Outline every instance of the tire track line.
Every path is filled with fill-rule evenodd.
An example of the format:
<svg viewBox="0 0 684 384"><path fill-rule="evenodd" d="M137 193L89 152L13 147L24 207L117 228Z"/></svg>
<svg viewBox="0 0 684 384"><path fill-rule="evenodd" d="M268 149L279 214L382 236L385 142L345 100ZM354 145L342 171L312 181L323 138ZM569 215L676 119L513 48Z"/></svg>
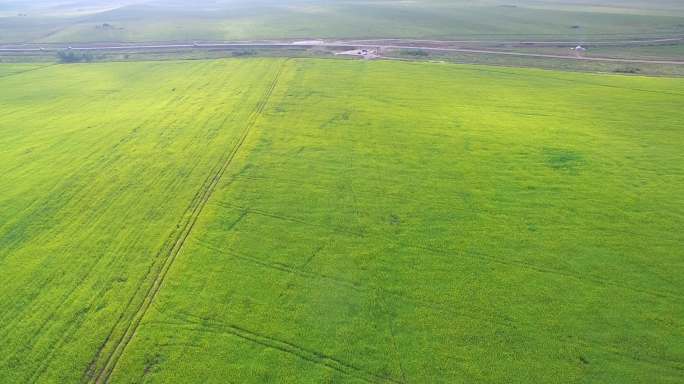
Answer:
<svg viewBox="0 0 684 384"><path fill-rule="evenodd" d="M256 123L263 112L277 84L285 66L285 62L281 63L271 83L249 118L237 143L206 187L201 189L198 194L200 197L185 225L168 254L153 282L148 289L142 301L117 344L98 373L91 381L95 383L107 383L117 365L126 348L135 335L143 318L159 291L171 266L183 248L199 217L224 173L241 148L252 128Z"/></svg>
<svg viewBox="0 0 684 384"><path fill-rule="evenodd" d="M62 337L53 343L47 356L43 359L41 364L31 377L29 383L34 383L38 381L47 369L53 358L67 339L76 332L80 326L86 319L79 317L79 321L71 323L66 329ZM66 304L71 297L85 282L90 276L98 265L99 260L95 260L88 269L87 272L60 302L55 308L60 308ZM43 333L42 329L45 325L51 323L58 309L55 309L48 319L46 319L44 326L41 326L41 330L37 331L33 338L39 337ZM92 296L85 309L86 310L94 305L95 301L105 293L104 289ZM125 137L112 147L112 151L132 140L128 137ZM153 119L148 119L137 128L136 130L145 124ZM108 158L104 164L108 164L114 161ZM29 346L32 347L34 342L32 340ZM101 354L99 349L96 356ZM110 337L103 344L104 346Z"/></svg>
<svg viewBox="0 0 684 384"><path fill-rule="evenodd" d="M335 285L335 286L352 290L356 292L369 294L374 293L379 294L378 299L385 302L380 305L387 311L387 298L391 297L410 304L431 309L443 314L485 323L511 330L516 330L519 326L528 327L535 327L535 324L517 320L513 320L494 314L484 314L484 307L474 306L475 314L457 310L454 306L446 302L435 301L415 298L401 293L386 289L379 285L371 284L364 284L324 274L308 271L282 263L265 261L257 257L236 253L235 251L225 250L204 242L198 242L199 245L207 249L232 258L262 267L287 273L310 279L319 279ZM563 345L568 347L599 348L605 352L634 360L644 361L656 366L679 370L684 370L676 360L664 360L666 364L662 362L663 358L656 359L649 356L642 356L636 357L630 353L619 350L615 346L608 343L598 343L580 338L575 345L559 336L554 338ZM389 327L394 348L398 350L395 330L390 321ZM409 381L404 375L402 361L399 361L402 376L401 380L405 383ZM186 318L193 317L203 321L209 321L208 319L188 314L183 314ZM174 325L168 322L160 321L154 323Z"/></svg>
<svg viewBox="0 0 684 384"><path fill-rule="evenodd" d="M176 321L158 322L158 324L163 324L185 330L231 335L260 346L277 350L309 362L338 372L347 376L353 377L368 383L381 383L404 384L404 382L390 376L379 375L361 368L352 363L347 362L326 353L266 334L247 329L239 325L213 320L209 320L189 314L177 312ZM187 328L189 325L197 328Z"/></svg>
<svg viewBox="0 0 684 384"><path fill-rule="evenodd" d="M220 161L215 165L211 167L211 171L202 182L199 189L183 212L175 226L175 230L172 231L154 256L154 262L150 264L144 276L137 285L132 295L121 312L117 320L111 328L107 336L95 353L88 367L81 378L81 382L89 381L92 377L97 367L97 363L101 360L105 349L109 344L116 330L125 318L129 308L133 306L135 299L139 297L138 293L142 291L149 276L153 275L157 262L165 253L169 252L174 243L174 239L178 238L187 225L187 220L183 220L192 210L200 199L202 192L207 188L211 181L212 177L219 169L227 154L223 154ZM172 101L182 102L182 98L177 97L168 102L164 109L171 105ZM186 91L190 91L194 87L194 83L185 88ZM227 118L224 118L220 125L224 125ZM190 77L193 77L195 73L192 73ZM138 127L145 126L143 124Z"/></svg>
<svg viewBox="0 0 684 384"><path fill-rule="evenodd" d="M572 279L584 283L600 287L612 287L659 298L670 298L678 300L683 300L684 296L677 292L642 288L609 279L593 276L585 276L572 272L520 260L503 260L479 251L470 250L443 249L427 245L402 242L389 235L378 233L370 233L364 234L339 227L330 227L309 222L296 218L273 213L253 208L248 208L230 204L218 203L225 208L238 210L271 218L304 225L323 230L331 234L338 234L342 233L362 237L362 236L383 241L389 244L393 244L428 252L446 257L452 257L457 256L481 261L483 259L495 264L529 270L543 274L550 274Z"/></svg>
<svg viewBox="0 0 684 384"><path fill-rule="evenodd" d="M238 326L233 324L224 324L223 326L215 328L215 331L232 335L241 339L289 354L310 362L316 365L323 366L348 376L354 377L369 383L385 383L404 384L401 382L391 377L378 375L374 373L366 371L352 364L345 362L334 357L317 351L306 348L288 341L277 339L267 335L257 333ZM211 331L211 328L203 328Z"/></svg>

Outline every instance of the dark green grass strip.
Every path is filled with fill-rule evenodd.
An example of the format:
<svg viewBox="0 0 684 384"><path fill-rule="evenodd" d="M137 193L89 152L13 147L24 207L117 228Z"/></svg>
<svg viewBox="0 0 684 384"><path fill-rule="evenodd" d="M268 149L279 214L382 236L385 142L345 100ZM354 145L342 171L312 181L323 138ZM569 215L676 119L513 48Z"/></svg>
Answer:
<svg viewBox="0 0 684 384"><path fill-rule="evenodd" d="M106 361L101 369L94 375L90 376L90 382L101 383L106 383L111 375L127 346L133 338L145 314L151 305L160 289L169 270L177 256L181 252L186 241L193 229L204 207L211 196L221 178L242 146L254 125L265 108L276 86L284 68L282 63L268 88L250 116L241 134L237 143L222 161L217 172L210 176L209 183L205 183L198 192L191 206L191 213L182 229L177 235L172 247L166 257L153 282L148 288L142 301L132 317L125 331L112 351L108 356L103 356L104 346L98 353L90 369L96 368L98 361Z"/></svg>

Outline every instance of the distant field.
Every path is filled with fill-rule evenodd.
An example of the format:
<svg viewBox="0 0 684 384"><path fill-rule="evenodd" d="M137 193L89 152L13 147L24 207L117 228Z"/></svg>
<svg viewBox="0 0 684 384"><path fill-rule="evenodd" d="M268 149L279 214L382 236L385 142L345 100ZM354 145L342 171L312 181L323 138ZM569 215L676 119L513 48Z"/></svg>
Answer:
<svg viewBox="0 0 684 384"><path fill-rule="evenodd" d="M684 141L684 79L578 74L481 66L299 59L238 59L232 60L58 65L17 74L17 66L1 67L0 91L0 300L0 383L110 381L114 383L224 382L359 383L549 382L680 383L684 378L684 232L684 163L680 157Z"/></svg>
<svg viewBox="0 0 684 384"><path fill-rule="evenodd" d="M132 4L114 9L104 8L96 12L83 13L82 5L50 7L50 1L42 1L43 7L28 2L0 13L0 43L35 42L33 43L164 41L276 39L394 37L413 38L516 39L527 38L584 40L601 38L615 39L684 34L684 5L669 0L614 2L606 7L593 7L583 2L561 1L441 1L433 0L411 1L336 1L316 2L301 0L265 1L195 2L191 10L181 3L167 3Z"/></svg>

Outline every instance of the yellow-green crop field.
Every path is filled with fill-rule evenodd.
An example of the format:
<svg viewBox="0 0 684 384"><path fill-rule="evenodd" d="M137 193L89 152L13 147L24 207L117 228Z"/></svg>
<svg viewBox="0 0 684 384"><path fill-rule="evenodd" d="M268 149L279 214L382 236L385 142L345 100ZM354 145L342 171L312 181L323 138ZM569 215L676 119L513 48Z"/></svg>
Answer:
<svg viewBox="0 0 684 384"><path fill-rule="evenodd" d="M210 61L110 63L39 66L0 65L0 383L682 383L684 371L684 79L636 77L422 63L297 59L235 59Z"/></svg>

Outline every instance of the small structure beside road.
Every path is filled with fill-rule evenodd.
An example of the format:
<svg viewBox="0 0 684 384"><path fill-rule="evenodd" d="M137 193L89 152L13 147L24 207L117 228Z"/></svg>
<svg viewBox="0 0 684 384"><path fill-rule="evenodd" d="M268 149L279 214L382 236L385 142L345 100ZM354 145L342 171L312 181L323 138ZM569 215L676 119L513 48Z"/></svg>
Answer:
<svg viewBox="0 0 684 384"><path fill-rule="evenodd" d="M346 51L336 53L336 55L345 55L356 56L361 57L365 59L374 59L380 57L377 49L367 49L363 48L365 49L357 49Z"/></svg>

